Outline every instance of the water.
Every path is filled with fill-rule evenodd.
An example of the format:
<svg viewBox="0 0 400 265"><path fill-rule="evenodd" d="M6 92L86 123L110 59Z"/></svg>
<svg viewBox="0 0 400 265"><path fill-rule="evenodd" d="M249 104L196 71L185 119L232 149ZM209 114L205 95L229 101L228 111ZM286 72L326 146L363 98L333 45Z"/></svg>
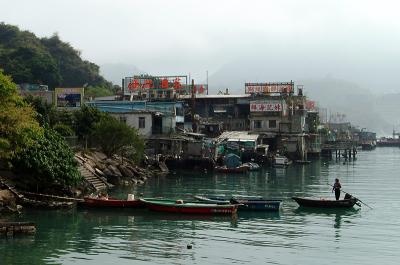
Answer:
<svg viewBox="0 0 400 265"><path fill-rule="evenodd" d="M137 194L142 192L147 196L160 196L185 199L197 193L259 195L270 198L280 198L284 200L283 209L278 213L240 213L235 217L226 216L214 217L182 216L149 212L145 210L106 210L27 211L15 220L37 222L38 230L35 236L20 236L10 239L0 238L0 264L208 264L377 264L398 264L400 245L400 201L399 196L400 148L379 148L373 151L359 152L357 160L349 163L321 160L316 161L309 165L294 165L286 169L268 169L246 175L201 174L172 174L167 177L151 179L145 186L133 190L120 190L116 195L121 197L132 192ZM364 206L360 209L333 211L302 211L290 197L299 196L334 197L327 183L333 183L334 177L339 177L344 190L355 195L371 206L372 210ZM187 249L188 244L192 245L193 249Z"/></svg>

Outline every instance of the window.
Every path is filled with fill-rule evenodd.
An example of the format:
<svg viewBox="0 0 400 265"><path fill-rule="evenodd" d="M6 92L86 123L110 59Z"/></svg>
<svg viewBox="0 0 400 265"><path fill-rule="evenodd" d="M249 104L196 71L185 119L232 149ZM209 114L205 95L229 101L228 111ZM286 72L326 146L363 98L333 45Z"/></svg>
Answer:
<svg viewBox="0 0 400 265"><path fill-rule="evenodd" d="M257 129L263 128L262 127L262 121L260 120L254 120L253 125L254 123L254 128Z"/></svg>
<svg viewBox="0 0 400 265"><path fill-rule="evenodd" d="M128 119L124 116L120 116L119 119L119 121L126 124L127 120Z"/></svg>
<svg viewBox="0 0 400 265"><path fill-rule="evenodd" d="M145 128L145 117L139 117L139 128Z"/></svg>
<svg viewBox="0 0 400 265"><path fill-rule="evenodd" d="M277 121L275 120L269 120L269 128L277 128Z"/></svg>

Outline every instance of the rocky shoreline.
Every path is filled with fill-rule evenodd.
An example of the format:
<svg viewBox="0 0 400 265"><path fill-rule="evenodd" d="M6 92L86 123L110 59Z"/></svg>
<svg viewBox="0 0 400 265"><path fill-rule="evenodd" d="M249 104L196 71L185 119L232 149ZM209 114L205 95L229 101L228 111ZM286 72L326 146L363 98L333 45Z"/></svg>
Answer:
<svg viewBox="0 0 400 265"><path fill-rule="evenodd" d="M84 180L76 187L72 188L70 194L63 194L52 192L44 194L34 193L27 191L18 190L17 177L12 174L2 174L0 185L0 213L18 213L22 211L22 206L27 207L56 208L71 207L71 200L79 200L85 196L107 192L114 187L143 185L151 176L165 175L169 172L166 166L158 161L146 160L144 164L140 166L125 158L115 155L112 157L108 157L102 153L97 151L82 151L75 154L75 158L78 163L78 168ZM64 196L66 201L61 200Z"/></svg>

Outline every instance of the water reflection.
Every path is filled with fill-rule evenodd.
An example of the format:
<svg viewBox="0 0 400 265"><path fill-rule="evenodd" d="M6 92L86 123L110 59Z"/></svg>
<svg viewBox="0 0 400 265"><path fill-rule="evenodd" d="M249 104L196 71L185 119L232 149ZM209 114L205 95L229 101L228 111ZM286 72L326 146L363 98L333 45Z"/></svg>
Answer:
<svg viewBox="0 0 400 265"><path fill-rule="evenodd" d="M354 217L359 216L361 208L348 208L340 209L342 208L330 209L325 209L300 206L293 212L301 218L312 219L327 219L332 221L332 226L335 230L335 237L339 239L341 235L340 233L344 220L347 225L351 225L352 220L354 220Z"/></svg>

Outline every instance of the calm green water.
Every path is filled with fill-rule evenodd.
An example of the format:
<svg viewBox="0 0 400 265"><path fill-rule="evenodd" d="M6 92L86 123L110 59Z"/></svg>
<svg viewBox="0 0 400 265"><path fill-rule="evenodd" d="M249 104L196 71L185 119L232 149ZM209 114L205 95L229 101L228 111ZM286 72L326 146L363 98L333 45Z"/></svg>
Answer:
<svg viewBox="0 0 400 265"><path fill-rule="evenodd" d="M35 236L0 240L0 264L193 264L397 264L400 257L400 148L379 148L373 151L359 152L357 161L348 163L319 160L309 165L301 166L294 165L287 169L269 169L248 175L218 175L196 173L190 174L172 174L166 177L152 179L144 186L132 191L119 191L117 195L124 196L129 192L137 193L142 192L147 196L160 196L178 198L187 198L196 193L258 195L271 198L282 198L284 202L282 210L278 213L238 213L237 217L203 217L168 215L139 210L110 210L30 211L15 219L37 222L38 230ZM326 183L330 183L339 176L344 190L352 193L371 206L373 210L367 208L339 211L306 211L299 209L296 203L291 200L290 196L301 196L334 197ZM186 249L187 244L192 244L194 249Z"/></svg>

